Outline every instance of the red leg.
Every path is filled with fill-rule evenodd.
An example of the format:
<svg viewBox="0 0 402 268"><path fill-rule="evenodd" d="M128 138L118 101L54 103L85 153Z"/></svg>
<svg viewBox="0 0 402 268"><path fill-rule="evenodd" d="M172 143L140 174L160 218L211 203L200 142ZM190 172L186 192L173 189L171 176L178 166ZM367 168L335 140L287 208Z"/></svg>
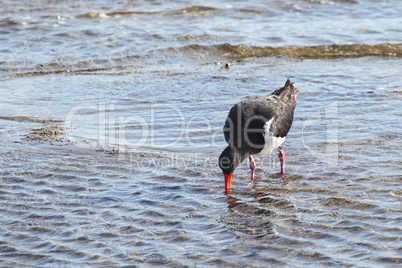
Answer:
<svg viewBox="0 0 402 268"><path fill-rule="evenodd" d="M281 172L283 177L285 177L286 176L284 172L284 168L285 156L285 152L283 151L281 145L279 148L279 154L278 156L280 160L281 164Z"/></svg>
<svg viewBox="0 0 402 268"><path fill-rule="evenodd" d="M256 163L255 162L252 155L249 155L250 166L251 172L251 178L252 182L254 182L255 174Z"/></svg>

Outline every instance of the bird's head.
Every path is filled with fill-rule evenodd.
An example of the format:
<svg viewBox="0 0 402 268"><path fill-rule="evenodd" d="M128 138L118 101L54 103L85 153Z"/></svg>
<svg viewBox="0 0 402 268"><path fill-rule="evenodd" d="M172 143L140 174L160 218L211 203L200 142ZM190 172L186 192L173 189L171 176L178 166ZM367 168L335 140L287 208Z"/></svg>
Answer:
<svg viewBox="0 0 402 268"><path fill-rule="evenodd" d="M225 178L225 191L226 195L229 192L230 188L232 175L238 164L240 163L238 154L236 152L232 147L228 146L221 154L219 158L219 167L221 168Z"/></svg>

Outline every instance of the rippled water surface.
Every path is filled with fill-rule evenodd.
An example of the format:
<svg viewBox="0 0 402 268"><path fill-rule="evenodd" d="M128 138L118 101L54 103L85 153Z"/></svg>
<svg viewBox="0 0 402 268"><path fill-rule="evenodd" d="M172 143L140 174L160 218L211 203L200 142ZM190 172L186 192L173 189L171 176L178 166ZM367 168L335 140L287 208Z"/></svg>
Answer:
<svg viewBox="0 0 402 268"><path fill-rule="evenodd" d="M0 264L6 266L75 266L260 267L281 266L398 267L402 259L402 167L401 147L402 10L399 1L209 1L202 4L192 1L156 1L112 2L100 1L1 1L0 17ZM250 175L248 163L244 162L234 173L231 196L224 195L223 177L216 161L225 144L221 128L232 105L249 97L267 94L282 86L288 76L301 91L293 125L285 143L287 183L277 176L280 166L276 152L257 157L257 183L248 186Z"/></svg>

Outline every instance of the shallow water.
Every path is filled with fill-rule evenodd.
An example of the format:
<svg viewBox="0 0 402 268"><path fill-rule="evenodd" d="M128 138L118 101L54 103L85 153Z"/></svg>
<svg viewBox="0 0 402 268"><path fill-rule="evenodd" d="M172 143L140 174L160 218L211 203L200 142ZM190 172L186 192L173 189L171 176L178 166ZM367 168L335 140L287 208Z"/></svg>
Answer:
<svg viewBox="0 0 402 268"><path fill-rule="evenodd" d="M397 266L402 257L402 213L401 102L402 11L400 5L390 1L256 1L252 3L212 1L202 7L196 2L149 1L136 3L82 2L3 2L0 14L0 154L0 264L7 266L191 266L291 266L339 266L344 267ZM222 132L223 122L233 104L248 97L267 94L283 85L288 76L300 90L294 123L285 143L287 183L277 177L280 167L276 152L257 157L257 182L249 187L249 165L246 161L235 171L230 198L224 195L223 178L216 161L225 144ZM228 62L230 69L221 68Z"/></svg>

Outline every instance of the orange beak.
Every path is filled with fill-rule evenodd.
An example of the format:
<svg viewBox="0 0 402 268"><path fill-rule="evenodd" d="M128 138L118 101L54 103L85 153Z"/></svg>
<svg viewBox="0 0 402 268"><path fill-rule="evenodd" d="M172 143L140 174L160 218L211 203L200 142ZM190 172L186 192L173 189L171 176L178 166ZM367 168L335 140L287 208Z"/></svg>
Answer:
<svg viewBox="0 0 402 268"><path fill-rule="evenodd" d="M232 177L232 173L228 174L224 174L225 180L225 194L229 194L228 193L230 190L231 181Z"/></svg>

